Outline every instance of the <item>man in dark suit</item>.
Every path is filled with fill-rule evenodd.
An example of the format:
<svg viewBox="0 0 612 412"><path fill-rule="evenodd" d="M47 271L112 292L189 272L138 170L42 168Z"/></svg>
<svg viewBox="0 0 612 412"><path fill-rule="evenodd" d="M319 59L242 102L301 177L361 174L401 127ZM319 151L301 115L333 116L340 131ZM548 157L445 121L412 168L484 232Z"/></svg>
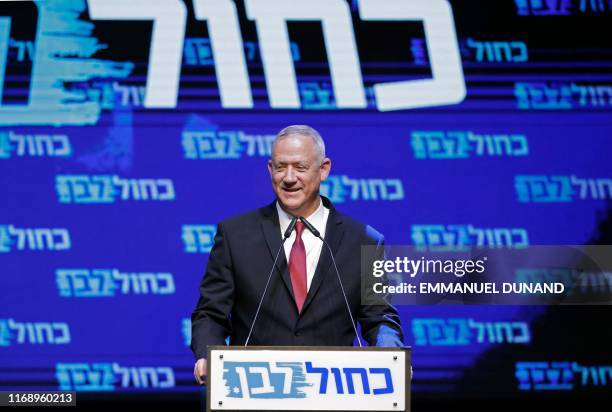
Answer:
<svg viewBox="0 0 612 412"><path fill-rule="evenodd" d="M205 383L207 346L224 344L228 336L232 345L245 344L275 256L281 246L282 236L293 217L304 217L321 233L332 249L340 274L352 316L361 325L361 333L371 346L403 346L403 339L399 317L396 310L382 298L372 305L362 300L361 245L373 245L378 257L383 256L383 237L372 228L354 220L336 210L330 202L319 194L320 184L330 174L331 160L325 157L324 142L317 131L307 126L289 126L277 134L268 165L276 200L270 205L219 223L205 274L200 286L200 298L192 316L192 349L197 359L193 374L199 384ZM294 230L285 243L277 263L277 269L271 280L249 341L251 345L350 346L355 340L355 330L327 248L299 220Z"/></svg>

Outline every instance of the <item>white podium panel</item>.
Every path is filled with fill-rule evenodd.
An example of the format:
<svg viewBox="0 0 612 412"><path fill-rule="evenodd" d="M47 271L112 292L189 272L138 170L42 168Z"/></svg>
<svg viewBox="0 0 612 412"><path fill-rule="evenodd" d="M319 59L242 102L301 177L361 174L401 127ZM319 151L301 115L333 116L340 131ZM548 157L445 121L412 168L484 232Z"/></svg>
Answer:
<svg viewBox="0 0 612 412"><path fill-rule="evenodd" d="M208 362L208 409L212 411L231 410L300 411L407 411L409 404L409 388L410 382L409 349L405 348L281 347L248 347L215 347L209 349Z"/></svg>

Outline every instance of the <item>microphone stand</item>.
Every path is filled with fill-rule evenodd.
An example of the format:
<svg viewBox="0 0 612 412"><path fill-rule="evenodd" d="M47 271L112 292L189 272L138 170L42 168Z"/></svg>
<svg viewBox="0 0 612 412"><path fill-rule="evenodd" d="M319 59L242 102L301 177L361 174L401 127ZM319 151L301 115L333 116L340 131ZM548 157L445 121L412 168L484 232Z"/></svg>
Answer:
<svg viewBox="0 0 612 412"><path fill-rule="evenodd" d="M361 340L357 331L356 325L350 308L343 284L340 277L339 271L337 267L333 252L330 246L326 240L321 236L319 231L309 222L303 217L300 217L300 219L305 226L313 235L321 240L326 246L330 254L337 277L346 306L359 346L359 347L363 347Z"/></svg>
<svg viewBox="0 0 612 412"><path fill-rule="evenodd" d="M244 346L248 346L253 329L257 319L264 299L273 273L280 253L283 248L285 242L293 231L297 222L298 218L294 217L291 221L284 234L281 244L278 249L272 266L263 292L260 300L253 320L246 340Z"/></svg>

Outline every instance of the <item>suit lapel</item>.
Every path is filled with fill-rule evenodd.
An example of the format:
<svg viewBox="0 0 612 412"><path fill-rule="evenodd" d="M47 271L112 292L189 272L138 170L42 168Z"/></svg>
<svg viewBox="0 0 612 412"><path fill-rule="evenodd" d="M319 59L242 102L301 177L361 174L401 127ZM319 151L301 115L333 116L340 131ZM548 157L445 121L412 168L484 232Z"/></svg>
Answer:
<svg viewBox="0 0 612 412"><path fill-rule="evenodd" d="M277 210L276 211L275 201L270 205L263 209L264 218L261 222L262 231L272 258L273 260L281 245L282 239ZM281 251L277 261L276 266L287 289L290 295L295 302L285 254L283 249Z"/></svg>
<svg viewBox="0 0 612 412"><path fill-rule="evenodd" d="M311 285L308 292L301 314L305 312L314 298L327 274L330 270L332 265L332 259L329 253L329 249L323 243L320 256ZM335 256L336 256L344 233L341 216L335 209L328 200L324 198L326 206L330 208L330 212L328 218L325 235L325 239L330 246Z"/></svg>

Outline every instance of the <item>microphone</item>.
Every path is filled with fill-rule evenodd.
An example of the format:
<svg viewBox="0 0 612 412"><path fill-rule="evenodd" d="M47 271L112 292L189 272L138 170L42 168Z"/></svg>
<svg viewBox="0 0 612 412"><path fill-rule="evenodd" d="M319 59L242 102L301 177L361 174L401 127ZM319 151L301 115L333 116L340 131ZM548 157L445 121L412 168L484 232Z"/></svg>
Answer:
<svg viewBox="0 0 612 412"><path fill-rule="evenodd" d="M332 259L333 264L341 290L346 306L359 346L361 347L363 346L361 340L357 331L356 324L353 317L348 301L345 291L335 260L334 255L330 246L326 240L321 236L319 231L310 223L304 217L300 216L299 220L300 219L304 225L313 235L321 240L326 246Z"/></svg>
<svg viewBox="0 0 612 412"><path fill-rule="evenodd" d="M300 219L307 229L316 237L320 239L324 242L326 241L321 237L321 236L319 231L309 222L303 217L300 217Z"/></svg>
<svg viewBox="0 0 612 412"><path fill-rule="evenodd" d="M290 222L284 234L283 242L289 237L294 229L298 219L297 217L294 217Z"/></svg>
<svg viewBox="0 0 612 412"><path fill-rule="evenodd" d="M285 242L290 236L294 229L298 220L298 217L293 217L289 225L284 233L282 241L279 247L274 260L263 292L260 300L246 340L244 346L248 346L249 341L257 319L271 279L273 273L278 259Z"/></svg>

